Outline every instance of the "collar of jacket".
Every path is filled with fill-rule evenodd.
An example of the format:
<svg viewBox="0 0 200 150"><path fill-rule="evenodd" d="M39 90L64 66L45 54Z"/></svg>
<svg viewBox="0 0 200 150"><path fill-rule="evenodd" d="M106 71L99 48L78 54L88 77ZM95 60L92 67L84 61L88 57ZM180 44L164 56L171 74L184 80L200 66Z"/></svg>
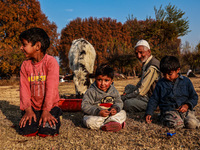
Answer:
<svg viewBox="0 0 200 150"><path fill-rule="evenodd" d="M182 79L183 81L183 76L179 73L178 72L179 76L178 78Z"/></svg>

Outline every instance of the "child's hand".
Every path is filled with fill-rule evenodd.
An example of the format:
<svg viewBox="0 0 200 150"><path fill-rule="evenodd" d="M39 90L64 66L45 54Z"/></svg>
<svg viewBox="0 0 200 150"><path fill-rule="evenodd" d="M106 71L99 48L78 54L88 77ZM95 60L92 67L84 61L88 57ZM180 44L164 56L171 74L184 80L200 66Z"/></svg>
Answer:
<svg viewBox="0 0 200 150"><path fill-rule="evenodd" d="M43 121L43 125L42 125L44 129L46 122L48 122L51 127L54 126L56 126L56 123L58 123L57 119L52 116L49 111L45 110L43 110L41 117L39 121L39 127L42 123Z"/></svg>
<svg viewBox="0 0 200 150"><path fill-rule="evenodd" d="M151 118L151 115L147 115L146 117L146 121L149 125L152 121Z"/></svg>
<svg viewBox="0 0 200 150"><path fill-rule="evenodd" d="M183 113L188 111L189 106L187 105L189 104L183 104L185 105L181 105L178 109L178 111Z"/></svg>
<svg viewBox="0 0 200 150"><path fill-rule="evenodd" d="M110 112L111 111L105 110L101 110L99 113L100 116L105 117L109 116Z"/></svg>
<svg viewBox="0 0 200 150"><path fill-rule="evenodd" d="M114 108L111 108L110 113L111 116L115 115L117 112L118 111Z"/></svg>
<svg viewBox="0 0 200 150"><path fill-rule="evenodd" d="M27 109L26 108L25 113L19 123L20 128L25 127L27 121L29 121L29 125L31 125L32 119L33 118L36 123L36 116L31 107L28 108Z"/></svg>

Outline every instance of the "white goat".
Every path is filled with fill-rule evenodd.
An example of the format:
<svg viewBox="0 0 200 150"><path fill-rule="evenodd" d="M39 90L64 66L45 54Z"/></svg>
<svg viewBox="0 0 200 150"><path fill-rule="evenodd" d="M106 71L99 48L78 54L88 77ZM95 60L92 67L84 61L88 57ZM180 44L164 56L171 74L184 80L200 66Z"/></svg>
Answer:
<svg viewBox="0 0 200 150"><path fill-rule="evenodd" d="M73 79L75 86L76 91L76 95L80 95L79 96L84 94L92 82L93 81L89 78L89 74L92 74L94 69L94 64L96 56L96 53L94 47L86 40L82 38L81 38L73 41L69 52L68 54L69 62L69 66L71 70L72 70L74 74Z"/></svg>

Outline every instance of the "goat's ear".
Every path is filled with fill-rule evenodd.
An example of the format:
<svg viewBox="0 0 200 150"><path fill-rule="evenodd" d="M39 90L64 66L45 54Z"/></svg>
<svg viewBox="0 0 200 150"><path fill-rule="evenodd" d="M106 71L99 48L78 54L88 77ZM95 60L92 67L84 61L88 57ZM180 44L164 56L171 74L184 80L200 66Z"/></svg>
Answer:
<svg viewBox="0 0 200 150"><path fill-rule="evenodd" d="M95 74L89 74L89 78L95 78Z"/></svg>

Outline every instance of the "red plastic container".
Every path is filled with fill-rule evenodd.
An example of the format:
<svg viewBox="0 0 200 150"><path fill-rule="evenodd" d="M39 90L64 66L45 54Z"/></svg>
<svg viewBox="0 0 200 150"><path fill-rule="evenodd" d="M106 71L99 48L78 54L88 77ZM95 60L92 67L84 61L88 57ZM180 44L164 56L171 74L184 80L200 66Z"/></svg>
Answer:
<svg viewBox="0 0 200 150"><path fill-rule="evenodd" d="M59 107L64 111L81 111L81 105L82 99L60 99L58 103Z"/></svg>

